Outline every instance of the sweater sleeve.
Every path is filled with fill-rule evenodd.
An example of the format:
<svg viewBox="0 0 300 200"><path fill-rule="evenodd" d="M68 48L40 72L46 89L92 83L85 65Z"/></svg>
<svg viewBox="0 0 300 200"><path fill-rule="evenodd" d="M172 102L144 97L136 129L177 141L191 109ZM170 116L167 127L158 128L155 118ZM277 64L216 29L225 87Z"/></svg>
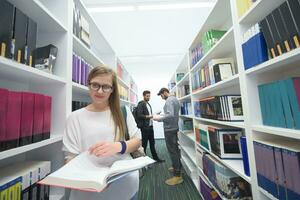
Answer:
<svg viewBox="0 0 300 200"><path fill-rule="evenodd" d="M171 118L175 116L175 113L173 103L172 101L167 101L165 105L165 112L163 116L159 119L159 121L163 121L167 119Z"/></svg>
<svg viewBox="0 0 300 200"><path fill-rule="evenodd" d="M76 116L72 113L69 117L66 123L66 125L63 137L63 146L62 150L64 151L65 157L67 159L71 157L73 157L77 155L81 152L80 149L80 126L77 119L76 120Z"/></svg>

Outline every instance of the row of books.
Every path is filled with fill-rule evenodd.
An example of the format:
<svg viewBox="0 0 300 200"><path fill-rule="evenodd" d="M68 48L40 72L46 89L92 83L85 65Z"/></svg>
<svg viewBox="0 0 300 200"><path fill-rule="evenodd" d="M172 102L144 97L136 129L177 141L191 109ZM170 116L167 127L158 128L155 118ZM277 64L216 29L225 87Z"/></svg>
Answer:
<svg viewBox="0 0 300 200"><path fill-rule="evenodd" d="M181 105L180 114L183 115L192 115L192 107L191 102L182 102Z"/></svg>
<svg viewBox="0 0 300 200"><path fill-rule="evenodd" d="M129 90L119 83L118 82L119 95L122 100L124 100L128 101L129 99Z"/></svg>
<svg viewBox="0 0 300 200"><path fill-rule="evenodd" d="M137 85L133 79L131 77L130 87L133 91L137 92L138 89Z"/></svg>
<svg viewBox="0 0 300 200"><path fill-rule="evenodd" d="M221 195L227 199L236 199L251 200L252 198L251 187L249 183L233 172L209 154L204 154L203 157L203 171L206 176L213 186L218 190Z"/></svg>
<svg viewBox="0 0 300 200"><path fill-rule="evenodd" d="M237 5L238 17L241 17L248 9L249 11L249 9L256 0L236 0Z"/></svg>
<svg viewBox="0 0 300 200"><path fill-rule="evenodd" d="M275 81L270 83L263 84L258 86L259 97L261 110L262 119L262 123L265 125L287 128L296 129L300 129L300 111L299 107L300 103L300 78L298 77L296 78L291 78L284 80Z"/></svg>
<svg viewBox="0 0 300 200"><path fill-rule="evenodd" d="M206 87L227 79L231 77L237 73L237 71L235 67L233 58L222 58L218 59L213 59L209 61L207 65L196 70L192 73L192 90L195 91L200 90Z"/></svg>
<svg viewBox="0 0 300 200"><path fill-rule="evenodd" d="M36 68L49 73L52 73L56 60L58 51L57 47L51 44L42 47L36 48L37 38L37 23L31 19L20 10L5 0L0 1L0 44L1 46L0 51L0 55L2 56L16 61Z"/></svg>
<svg viewBox="0 0 300 200"><path fill-rule="evenodd" d="M91 70L93 67L82 58L78 55L73 52L72 63L72 81L85 86L88 86L88 75Z"/></svg>
<svg viewBox="0 0 300 200"><path fill-rule="evenodd" d="M178 123L179 127L179 130L182 131L193 131L193 120L191 119L184 118L180 118Z"/></svg>
<svg viewBox="0 0 300 200"><path fill-rule="evenodd" d="M240 137L242 136L242 132L241 129L231 128L226 127L222 126L216 126L201 124L196 124L195 127L195 131L196 141L200 146L208 151L213 153L222 159L240 159L242 158L240 142Z"/></svg>
<svg viewBox="0 0 300 200"><path fill-rule="evenodd" d="M256 23L256 24L246 31L243 36L242 43L242 49L244 65L245 70L264 62L268 59L268 55L267 48L264 36L258 23Z"/></svg>
<svg viewBox="0 0 300 200"><path fill-rule="evenodd" d="M267 47L271 58L281 55L294 49L300 47L300 14L299 16L300 8L300 4L299 0L287 0L277 8L271 12L268 16L259 22L262 29L263 34L266 41Z"/></svg>
<svg viewBox="0 0 300 200"><path fill-rule="evenodd" d="M1 56L3 56L17 61L17 62L26 64L33 67L33 51L36 47L37 29L37 24L20 10L6 0L2 0L0 3L0 32L1 52Z"/></svg>
<svg viewBox="0 0 300 200"><path fill-rule="evenodd" d="M198 43L197 46L190 50L191 62L192 65L190 66L194 66L210 49L222 38L222 36L227 32L222 30L217 30L211 29L203 34L201 38L201 42Z"/></svg>
<svg viewBox="0 0 300 200"><path fill-rule="evenodd" d="M189 85L183 85L179 87L178 88L177 93L178 91L178 95L179 99L181 97L183 97L190 94L190 89Z"/></svg>
<svg viewBox="0 0 300 200"><path fill-rule="evenodd" d="M3 200L49 200L50 187L45 185L40 185L36 183L49 174L51 169L51 165L50 161L27 161L23 162L1 168L0 173L0 199Z"/></svg>
<svg viewBox="0 0 300 200"><path fill-rule="evenodd" d="M137 102L138 98L137 94L136 94L132 92L130 92L130 102Z"/></svg>
<svg viewBox="0 0 300 200"><path fill-rule="evenodd" d="M199 101L194 101L194 115L197 117L212 119L216 120L229 121L244 121L242 105L242 100L240 95L223 95L221 96L213 96L201 99L197 100Z"/></svg>
<svg viewBox="0 0 300 200"><path fill-rule="evenodd" d="M176 81L179 82L185 75L185 73L177 73L176 76Z"/></svg>
<svg viewBox="0 0 300 200"><path fill-rule="evenodd" d="M211 187L209 185L205 180L205 179L200 176L199 177L200 191L202 195L205 200L222 200L221 198L215 190Z"/></svg>
<svg viewBox="0 0 300 200"><path fill-rule="evenodd" d="M271 194L276 198L280 200L293 200L300 199L300 149L298 141L287 141L276 139L266 140L254 141L254 148L257 176L258 185L262 188L267 191Z"/></svg>
<svg viewBox="0 0 300 200"><path fill-rule="evenodd" d="M20 92L10 91L6 89L0 88L0 151L6 150L20 146L21 146L47 139L50 137L51 119L51 108L52 98L49 96L28 92Z"/></svg>
<svg viewBox="0 0 300 200"><path fill-rule="evenodd" d="M87 106L88 105L90 104L87 102L76 101L72 101L72 111L75 111L82 108Z"/></svg>
<svg viewBox="0 0 300 200"><path fill-rule="evenodd" d="M129 74L120 61L121 60L117 60L117 76L127 84L129 84L131 81L131 79Z"/></svg>
<svg viewBox="0 0 300 200"><path fill-rule="evenodd" d="M90 33L89 24L85 17L83 16L78 7L78 4L77 6L75 1L74 0L73 15L73 34L81 40L86 46L90 48Z"/></svg>

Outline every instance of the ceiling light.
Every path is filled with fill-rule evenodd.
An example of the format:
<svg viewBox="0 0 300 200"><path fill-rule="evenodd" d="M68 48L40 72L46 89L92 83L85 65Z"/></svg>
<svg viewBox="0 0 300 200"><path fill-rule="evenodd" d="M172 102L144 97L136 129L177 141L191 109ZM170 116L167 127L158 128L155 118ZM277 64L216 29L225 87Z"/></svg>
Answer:
<svg viewBox="0 0 300 200"><path fill-rule="evenodd" d="M105 12L119 12L130 11L134 11L136 10L135 6L102 6L104 7L100 7L88 8L88 10L90 13Z"/></svg>
<svg viewBox="0 0 300 200"><path fill-rule="evenodd" d="M190 3L172 4L166 4L148 5L141 5L137 6L137 9L140 10L169 10L180 9L197 8L206 8L211 7L216 3L212 2L200 2L196 3Z"/></svg>
<svg viewBox="0 0 300 200"><path fill-rule="evenodd" d="M188 3L179 3L159 4L137 4L133 5L115 6L102 6L92 7L88 8L88 11L92 13L103 12L118 12L135 11L139 11L162 10L169 10L182 9L201 8L209 8L214 6L215 2L192 2Z"/></svg>

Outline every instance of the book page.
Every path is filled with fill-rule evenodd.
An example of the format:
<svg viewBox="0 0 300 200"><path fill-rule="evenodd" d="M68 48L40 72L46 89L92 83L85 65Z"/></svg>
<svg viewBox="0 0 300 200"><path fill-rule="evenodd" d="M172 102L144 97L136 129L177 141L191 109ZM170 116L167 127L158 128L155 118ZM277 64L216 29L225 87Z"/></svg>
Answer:
<svg viewBox="0 0 300 200"><path fill-rule="evenodd" d="M147 156L143 156L145 157L140 157L135 159L127 160L119 160L114 163L111 167L109 171L110 176L111 176L125 172L129 171L133 171L139 169L155 162L154 160Z"/></svg>
<svg viewBox="0 0 300 200"><path fill-rule="evenodd" d="M97 161L97 157L91 155L90 156L88 152L85 152L77 156L68 163L58 170L48 176L54 178L67 179L71 181L73 180L80 181L86 181L95 182L101 184L105 184L105 179L108 173L109 169L109 167L102 165L104 164L100 165Z"/></svg>

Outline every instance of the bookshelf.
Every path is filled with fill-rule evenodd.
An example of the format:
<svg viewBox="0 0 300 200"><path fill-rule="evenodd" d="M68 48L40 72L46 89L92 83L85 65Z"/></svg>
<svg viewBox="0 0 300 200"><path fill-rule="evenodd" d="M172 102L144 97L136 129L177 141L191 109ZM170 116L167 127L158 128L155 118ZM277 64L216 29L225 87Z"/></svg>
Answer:
<svg viewBox="0 0 300 200"><path fill-rule="evenodd" d="M0 88L3 88L14 91L24 91L51 96L52 98L51 123L50 138L42 141L15 148L0 152L0 168L7 165L28 160L47 160L51 161L51 170L53 171L64 165L64 156L62 150L62 139L64 131L66 119L71 112L72 101L90 101L88 87L72 81L72 57L73 51L88 63L94 66L101 64L105 64L116 71L118 58L116 54L99 29L93 19L89 14L81 0L70 0L66 1L56 0L51 1L45 0L30 0L26 1L14 0L7 0L12 4L37 23L37 37L36 46L39 47L51 44L55 45L58 49L57 59L52 74L47 73L37 69L0 56ZM87 47L77 36L73 34L73 9L74 3L88 22L90 33L90 47ZM137 101L137 85L128 72L130 78L127 82L118 77L118 82L125 87L129 94L128 101L121 100L121 103L130 107L136 105ZM50 199L64 199L64 190L58 189L51 189L51 194ZM133 97L130 98L131 93Z"/></svg>
<svg viewBox="0 0 300 200"><path fill-rule="evenodd" d="M247 70L244 69L244 64L242 50L242 37L246 30L267 16L273 10L286 1L283 0L276 0L272 1L264 0L258 0L238 19L236 0L218 0L205 22L190 45L189 52L196 47L201 40L201 36L207 31L211 29L227 30L226 34L209 50L196 63L194 62L192 53L187 53L188 59L184 56L175 73L171 78L170 83L175 82L176 84L172 91L178 91L178 87L183 84L184 80L176 81L176 73L183 70L185 74L184 78L189 77L191 95L183 96L176 96L181 103L187 101L193 102L198 99L215 95L236 94L240 94L242 98L242 102L244 117L244 122L238 122L222 121L197 117L194 114L194 106L192 102L192 112L187 115L179 115L180 118L191 118L195 124L220 125L242 129L247 139L247 145L251 177L246 176L244 172L242 160L221 159L214 154L202 148L209 153L216 159L239 176L251 184L253 199L265 200L272 199L276 199L263 189L258 186L256 174L256 166L252 141L266 139L295 140L300 143L300 131L295 129L282 128L263 125L258 91L257 87L262 84L291 77L299 77L300 73L299 65L300 61L300 49L298 48L257 65ZM210 59L232 57L236 68L236 74L229 78L212 85L196 90L191 90L193 73L206 65ZM195 154L187 151L182 143L186 143L189 137L179 131L179 141L184 152L184 161L188 163L193 163ZM197 147L201 147L195 140L188 140L194 143L196 149L191 148L195 152ZM203 173L201 169L197 166L200 176L208 180ZM183 69L183 63L188 66L185 71ZM195 132L192 137L195 138Z"/></svg>

